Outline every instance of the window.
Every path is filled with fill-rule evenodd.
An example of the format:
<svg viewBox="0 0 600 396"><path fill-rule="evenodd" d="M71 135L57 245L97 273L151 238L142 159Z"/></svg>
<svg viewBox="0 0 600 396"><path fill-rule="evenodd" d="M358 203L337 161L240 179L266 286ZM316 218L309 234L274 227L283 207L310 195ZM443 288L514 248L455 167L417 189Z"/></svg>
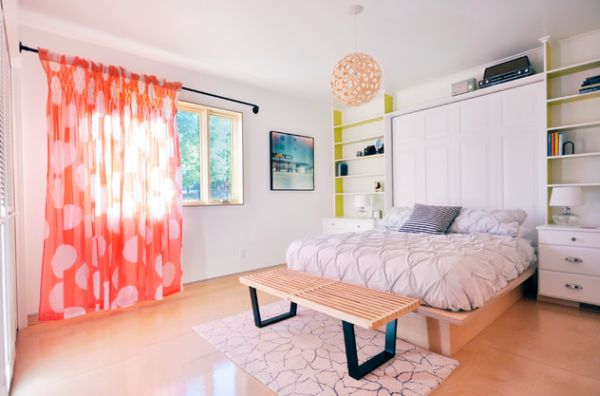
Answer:
<svg viewBox="0 0 600 396"><path fill-rule="evenodd" d="M181 171L184 205L200 205L243 204L242 134L242 113L213 108L195 104L180 102L176 119L179 136L181 163Z"/></svg>

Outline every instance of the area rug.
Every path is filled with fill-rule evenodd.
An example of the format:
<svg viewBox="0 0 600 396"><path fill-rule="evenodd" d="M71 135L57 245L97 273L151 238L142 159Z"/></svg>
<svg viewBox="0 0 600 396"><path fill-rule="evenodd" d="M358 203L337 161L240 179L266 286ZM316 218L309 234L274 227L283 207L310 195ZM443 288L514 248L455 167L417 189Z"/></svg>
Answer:
<svg viewBox="0 0 600 396"><path fill-rule="evenodd" d="M458 365L458 361L417 347L399 339L395 358L359 380L348 377L341 321L309 309L298 307L297 316L260 329L255 327L251 311L208 323L195 326L194 330L214 345L239 366L258 379L279 395L427 395L443 382ZM359 363L382 351L384 346L384 333L372 330L365 330L356 326L356 332ZM289 310L289 303L279 302L261 307L261 317L267 318Z"/></svg>

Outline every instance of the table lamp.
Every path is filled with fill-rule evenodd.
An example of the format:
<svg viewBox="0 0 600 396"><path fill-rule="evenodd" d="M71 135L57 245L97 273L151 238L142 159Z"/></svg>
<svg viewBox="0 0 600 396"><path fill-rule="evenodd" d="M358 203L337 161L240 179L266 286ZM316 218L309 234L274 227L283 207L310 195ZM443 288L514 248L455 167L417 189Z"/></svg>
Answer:
<svg viewBox="0 0 600 396"><path fill-rule="evenodd" d="M553 215L553 220L555 224L564 225L575 225L578 221L578 216L572 213L571 212L571 207L583 204L581 187L553 187L552 189L550 201L550 206L557 207L561 207L561 213Z"/></svg>
<svg viewBox="0 0 600 396"><path fill-rule="evenodd" d="M367 196L365 195L356 195L355 198L354 202L354 206L358 209L358 216L361 217L366 217L367 212L365 208L369 206L369 201Z"/></svg>

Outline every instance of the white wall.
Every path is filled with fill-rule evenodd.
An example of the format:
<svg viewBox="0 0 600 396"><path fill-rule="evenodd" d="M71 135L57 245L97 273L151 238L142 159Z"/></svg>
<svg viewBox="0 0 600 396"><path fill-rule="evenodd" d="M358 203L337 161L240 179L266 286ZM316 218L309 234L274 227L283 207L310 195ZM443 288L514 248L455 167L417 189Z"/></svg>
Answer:
<svg viewBox="0 0 600 396"><path fill-rule="evenodd" d="M81 56L108 64L121 65L132 71L155 74L160 77L181 82L188 86L260 104L260 113L256 115L247 107L184 92L179 97L185 100L244 112L244 206L232 206L184 207L184 242L182 258L185 283L283 263L287 245L294 239L320 233L321 217L330 215L332 211L332 159L331 112L328 106L209 76L141 58L107 48L93 45L21 26L20 38L26 45L45 47L57 52ZM46 104L47 87L44 73L36 54L23 52L21 59L21 77L24 205L25 235L26 310L28 314L37 312L38 304L43 236L46 165ZM268 136L270 129L315 136L315 192L270 192L269 187L269 143ZM241 258L240 249L245 249L245 258Z"/></svg>

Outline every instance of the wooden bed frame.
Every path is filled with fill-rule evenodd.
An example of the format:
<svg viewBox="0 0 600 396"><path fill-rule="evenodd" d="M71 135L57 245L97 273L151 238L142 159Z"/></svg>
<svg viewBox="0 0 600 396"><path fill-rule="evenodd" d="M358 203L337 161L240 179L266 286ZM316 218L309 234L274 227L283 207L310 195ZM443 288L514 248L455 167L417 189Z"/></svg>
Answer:
<svg viewBox="0 0 600 396"><path fill-rule="evenodd" d="M522 298L524 287L523 283L535 274L536 268L529 268L518 277L507 284L507 286L498 293L482 307L470 312L452 312L431 307L421 306L414 312L398 318L398 337L403 339L413 344L434 352L449 356L453 355L488 326L515 303Z"/></svg>

